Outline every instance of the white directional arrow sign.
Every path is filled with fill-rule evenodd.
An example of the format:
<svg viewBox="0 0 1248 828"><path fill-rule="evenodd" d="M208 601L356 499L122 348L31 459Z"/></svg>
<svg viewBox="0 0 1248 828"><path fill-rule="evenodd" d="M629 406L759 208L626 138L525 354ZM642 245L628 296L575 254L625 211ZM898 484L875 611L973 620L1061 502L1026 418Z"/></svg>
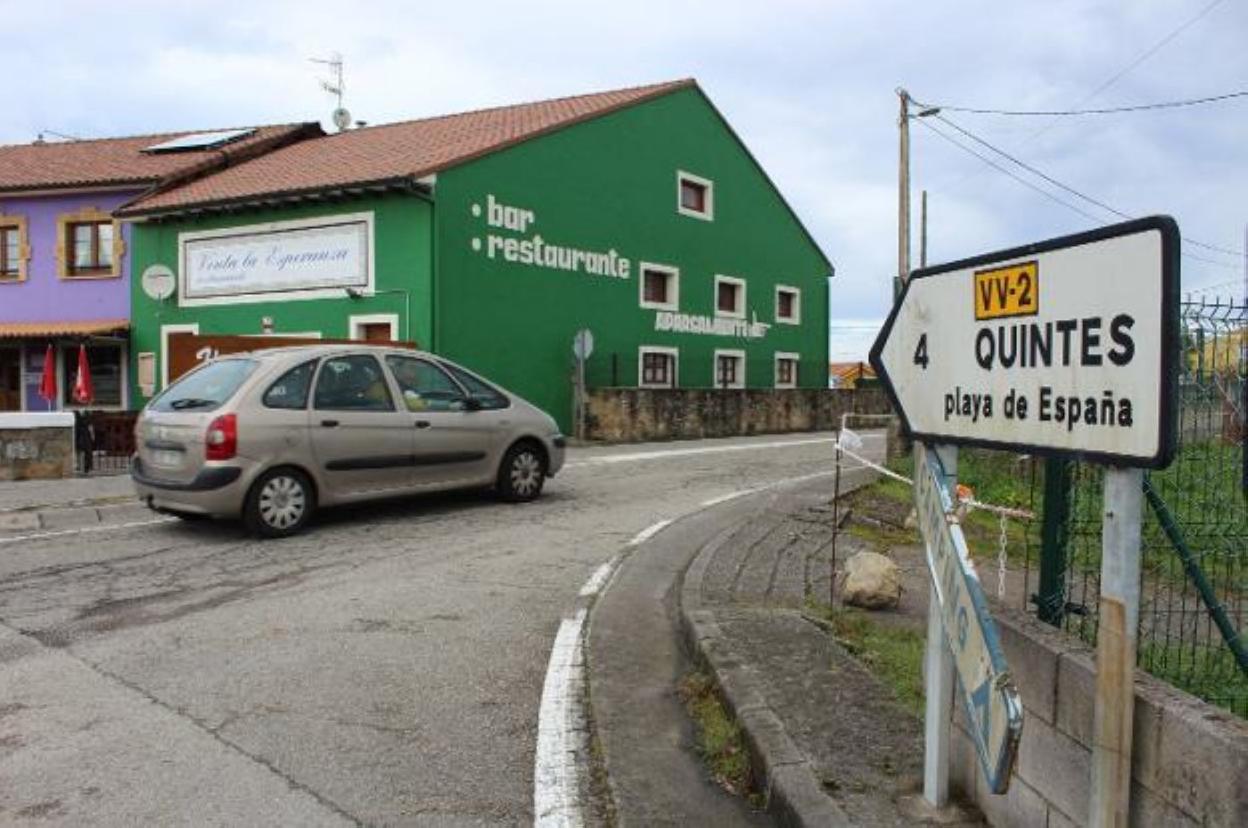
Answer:
<svg viewBox="0 0 1248 828"><path fill-rule="evenodd" d="M912 436L924 440L1048 454L1075 454L1110 464L1161 468L1174 453L1178 357L1179 232L1170 217L1155 217L913 272L869 355Z"/></svg>

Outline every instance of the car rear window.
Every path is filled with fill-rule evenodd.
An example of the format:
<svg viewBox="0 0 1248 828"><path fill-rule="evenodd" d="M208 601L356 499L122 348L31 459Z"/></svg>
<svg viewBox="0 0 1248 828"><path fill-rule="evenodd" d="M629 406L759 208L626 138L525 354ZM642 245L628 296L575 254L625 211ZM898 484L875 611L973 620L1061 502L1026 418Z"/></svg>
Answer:
<svg viewBox="0 0 1248 828"><path fill-rule="evenodd" d="M257 366L257 361L250 359L222 359L208 364L188 374L174 383L150 404L150 410L165 412L176 411L201 412L212 411L230 399Z"/></svg>

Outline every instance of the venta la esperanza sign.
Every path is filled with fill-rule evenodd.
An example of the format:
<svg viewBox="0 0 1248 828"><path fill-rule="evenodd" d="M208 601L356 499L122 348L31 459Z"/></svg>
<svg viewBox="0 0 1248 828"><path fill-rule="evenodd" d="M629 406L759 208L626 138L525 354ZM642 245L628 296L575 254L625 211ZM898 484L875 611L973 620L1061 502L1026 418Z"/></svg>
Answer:
<svg viewBox="0 0 1248 828"><path fill-rule="evenodd" d="M365 287L369 284L369 223L365 216L309 225L303 222L290 222L266 225L261 232L244 228L234 231L184 234L181 238L183 267L183 298L190 300L334 288Z"/></svg>

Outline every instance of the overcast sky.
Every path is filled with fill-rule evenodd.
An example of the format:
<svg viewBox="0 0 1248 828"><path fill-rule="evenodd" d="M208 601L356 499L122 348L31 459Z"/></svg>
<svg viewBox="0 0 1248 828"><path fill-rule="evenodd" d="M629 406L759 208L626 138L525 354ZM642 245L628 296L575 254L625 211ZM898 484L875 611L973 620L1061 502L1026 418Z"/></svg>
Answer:
<svg viewBox="0 0 1248 828"><path fill-rule="evenodd" d="M374 123L695 76L784 192L837 267L831 315L847 321L840 344L885 313L896 266L897 86L905 86L918 100L971 107L1042 110L1132 105L1248 91L1248 2L1224 0L1141 61L1144 54L1211 5L1212 0L857 2L497 2L232 2L0 2L0 52L9 70L0 142L29 142L41 129L87 137L327 118L333 102L317 85L322 72L307 59L339 51L346 59L347 105L355 117ZM1185 237L1231 250L1243 250L1248 182L1248 97L1206 106L1113 116L1039 119L945 113L952 121L1077 190L1131 215L1166 213L1176 216ZM912 127L916 225L920 187L929 191L929 261L935 263L1091 228L1099 223L1021 185L917 124ZM1185 244L1184 290L1231 283L1222 291L1243 295L1244 258ZM1107 223L1115 217L1061 190L1035 182ZM1090 99L1092 93L1133 64L1120 78ZM943 122L932 125L970 144Z"/></svg>

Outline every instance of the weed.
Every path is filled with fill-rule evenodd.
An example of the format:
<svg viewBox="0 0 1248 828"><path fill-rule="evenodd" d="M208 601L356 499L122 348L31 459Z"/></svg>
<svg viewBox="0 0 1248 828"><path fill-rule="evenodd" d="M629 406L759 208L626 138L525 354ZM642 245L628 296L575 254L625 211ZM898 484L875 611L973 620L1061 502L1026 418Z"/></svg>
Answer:
<svg viewBox="0 0 1248 828"><path fill-rule="evenodd" d="M678 692L695 725L697 749L716 783L732 794L743 796L756 808L763 807L762 796L755 788L752 764L738 723L731 718L720 700L713 681L706 673L692 670L679 681Z"/></svg>
<svg viewBox="0 0 1248 828"><path fill-rule="evenodd" d="M809 607L815 616L827 622L834 636L842 646L888 686L905 709L917 716L923 715L924 693L921 667L925 646L924 636L921 632L905 627L875 622L864 612L849 608L836 608L815 604Z"/></svg>

